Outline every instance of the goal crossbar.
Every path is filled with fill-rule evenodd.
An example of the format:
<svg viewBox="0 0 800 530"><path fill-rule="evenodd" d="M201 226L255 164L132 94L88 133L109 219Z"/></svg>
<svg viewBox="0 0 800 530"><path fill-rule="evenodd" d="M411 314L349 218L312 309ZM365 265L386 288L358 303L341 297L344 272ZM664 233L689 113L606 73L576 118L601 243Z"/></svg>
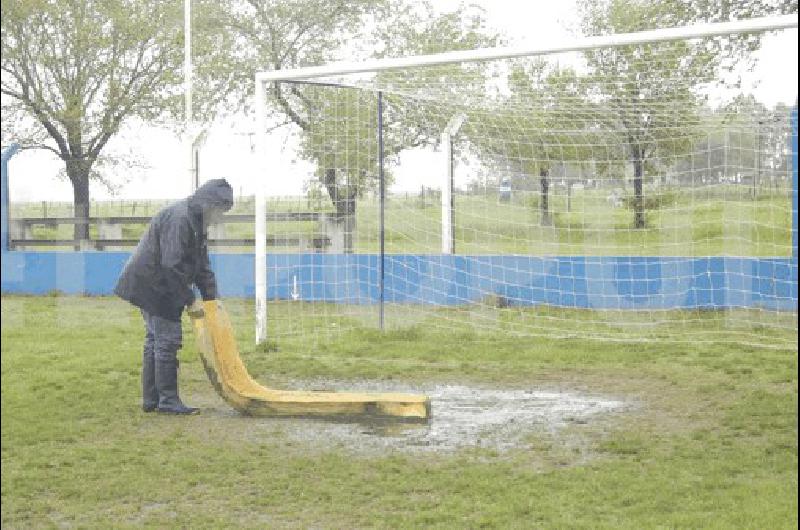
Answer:
<svg viewBox="0 0 800 530"><path fill-rule="evenodd" d="M306 80L329 76L402 69L411 67L444 65L472 61L484 61L580 51L601 47L612 47L724 35L794 28L798 28L798 15L781 15L726 22L701 24L628 33L572 39L551 45L534 47L529 45L454 51L434 54L372 60L357 62L338 62L320 66L258 72L254 75L256 83L280 81Z"/></svg>

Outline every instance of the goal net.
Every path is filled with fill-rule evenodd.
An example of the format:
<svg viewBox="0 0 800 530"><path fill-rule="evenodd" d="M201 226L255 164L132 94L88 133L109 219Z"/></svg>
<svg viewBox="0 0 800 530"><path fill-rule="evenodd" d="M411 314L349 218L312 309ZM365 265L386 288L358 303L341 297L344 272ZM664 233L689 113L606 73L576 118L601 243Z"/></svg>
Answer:
<svg viewBox="0 0 800 530"><path fill-rule="evenodd" d="M489 341L501 336L596 339L611 341L732 342L789 347L797 339L797 108L760 98L746 50L768 30L796 34L796 17L754 21L583 39L546 50L497 49L351 64L258 74L262 132L267 99L280 112L293 113L293 134L280 137L295 174L276 174L264 160L261 203L256 283L259 340L294 336L317 342L371 329L448 333ZM285 178L303 179L305 194L289 202L270 195L271 186ZM781 78L796 97L797 76ZM279 138L263 132L260 149Z"/></svg>

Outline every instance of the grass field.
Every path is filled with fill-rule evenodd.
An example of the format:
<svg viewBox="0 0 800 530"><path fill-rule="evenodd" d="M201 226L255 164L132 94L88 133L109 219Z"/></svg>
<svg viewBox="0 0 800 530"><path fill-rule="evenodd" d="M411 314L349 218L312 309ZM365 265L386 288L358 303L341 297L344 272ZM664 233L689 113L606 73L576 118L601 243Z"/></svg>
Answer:
<svg viewBox="0 0 800 530"><path fill-rule="evenodd" d="M540 223L539 194L518 194L511 203L499 203L494 195L457 195L456 200L455 247L459 254L709 256L791 256L791 205L787 189L763 190L756 200L749 195L750 188L738 184L692 189L667 188L648 194L647 228L632 230L632 212L628 207L613 208L607 201L608 189L574 190L568 206L563 190L554 191L549 202L554 224L544 226ZM385 215L385 245L388 253L439 253L441 249L441 206L435 198L393 196L388 200ZM378 202L366 197L358 202L355 244L356 252L377 253L380 246ZM166 202L107 201L94 203L92 216L154 215ZM271 235L313 237L325 231L315 222L272 222L267 229ZM302 198L269 201L268 211L332 211L331 201L308 201ZM11 204L12 218L43 216L45 206L35 203ZM57 229L40 226L33 228L33 237L70 239L72 226L63 225ZM232 238L253 238L253 224L227 224L226 236ZM48 216L71 215L71 206L66 203L52 203L48 207ZM144 225L123 226L123 238L139 238L144 229ZM238 201L232 213L253 213L253 198ZM298 252L296 248L275 247L271 252ZM249 248L230 248L226 251L253 251ZM97 237L97 228L93 226L92 237Z"/></svg>
<svg viewBox="0 0 800 530"><path fill-rule="evenodd" d="M293 421L237 417L216 397L195 354L187 323L181 377L184 399L205 408L203 415L185 418L146 415L138 409L141 318L129 305L110 298L2 297L2 527L159 528L361 528L365 527L512 528L796 528L798 515L797 406L797 346L767 348L700 343L519 339L502 332L476 340L470 330L420 327L381 334L371 329L349 329L312 349L304 336L285 337L274 352L258 353L251 348L253 305L240 301L228 301L249 371L262 382L279 387L299 380L382 381L421 385L436 383L469 384L511 389L552 388L608 395L637 404L629 412L555 432L532 431L521 446L506 453L476 446L451 453L415 454L396 449L382 454L364 454L356 447L305 443L288 436ZM755 328L752 342L789 344L797 336L796 319L793 329ZM676 337L685 332L684 323L665 323L660 332ZM707 317L712 327L719 314L697 315L697 327Z"/></svg>

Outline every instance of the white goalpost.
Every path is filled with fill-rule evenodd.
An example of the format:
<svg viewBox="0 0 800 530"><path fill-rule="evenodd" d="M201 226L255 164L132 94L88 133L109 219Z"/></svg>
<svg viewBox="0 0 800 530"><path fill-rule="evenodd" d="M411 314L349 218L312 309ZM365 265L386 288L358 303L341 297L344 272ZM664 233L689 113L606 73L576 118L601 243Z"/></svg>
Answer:
<svg viewBox="0 0 800 530"><path fill-rule="evenodd" d="M606 340L746 341L753 326L797 333L796 194L796 162L792 170L791 141L797 137L786 108L771 108L724 87L726 73L708 72L687 43L798 28L796 14L584 38L542 46L501 47L255 73L256 153L260 176L255 199L255 342L268 340L268 292L282 302L274 309L293 331L320 339L355 323L373 325L370 307L380 303L380 327L384 322L384 302L391 307L389 321L528 336L591 337ZM266 160L268 90L278 83L292 87L308 124L297 149L317 169L309 178L333 207L291 216L319 223L324 237L304 233L296 240L324 240L283 259L268 277L268 205L271 173ZM425 149L441 162L403 169L413 150L422 157ZM686 325L686 336L663 339L660 325ZM375 184L385 168L390 175L388 196ZM427 203L425 181L438 188L439 197ZM721 61L734 76L736 56ZM385 107L373 103L377 94L385 95ZM267 277L277 278L280 285L269 286ZM497 192L503 181L511 191Z"/></svg>
<svg viewBox="0 0 800 530"><path fill-rule="evenodd" d="M797 27L797 15L782 15L738 21L699 24L690 26L654 30L606 36L588 37L554 45L531 47L524 46L514 47L502 47L450 52L401 58L395 58L358 62L340 62L317 67L308 67L286 70L257 72L255 76L255 84L278 81L305 80L349 74L434 66L456 63L506 59L587 50L605 47L621 46L753 32L759 32Z"/></svg>

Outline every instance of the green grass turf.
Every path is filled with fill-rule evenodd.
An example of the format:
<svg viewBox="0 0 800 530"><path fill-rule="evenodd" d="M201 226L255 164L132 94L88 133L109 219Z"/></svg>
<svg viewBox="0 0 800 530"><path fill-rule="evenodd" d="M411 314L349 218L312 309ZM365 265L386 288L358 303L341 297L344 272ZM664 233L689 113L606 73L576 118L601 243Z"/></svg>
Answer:
<svg viewBox="0 0 800 530"><path fill-rule="evenodd" d="M457 195L456 200L455 245L458 254L585 255L728 256L791 256L791 206L787 190L764 190L755 201L746 186L727 185L683 190L669 188L648 194L647 227L633 230L633 215L630 208L613 208L608 204L608 189L575 190L569 201L561 188L550 196L551 225L541 225L538 194L518 194L510 203L499 203L495 195ZM385 251L391 253L439 253L441 249L441 207L435 198L391 196L387 202L385 213ZM378 204L373 198L358 200L355 245L356 252L377 253L380 246ZM135 209L132 201L97 202L92 208L92 216L152 215L165 205L164 201L139 202ZM273 236L311 238L323 234L325 229L314 222L269 222L268 231ZM333 211L330 202L299 200L269 200L268 212ZM57 228L40 226L33 228L33 237L70 239L72 226L62 225ZM12 218L43 215L43 207L36 203L16 203L11 205ZM226 224L226 238L253 238L253 223ZM71 207L66 203L51 203L48 207L48 216L69 215ZM253 199L248 197L236 204L232 213L253 213ZM139 238L145 225L126 225L123 229L123 238ZM298 252L296 247L274 247L271 252ZM253 248L225 248L225 252L251 252ZM92 226L92 237L97 237L97 228Z"/></svg>
<svg viewBox="0 0 800 530"><path fill-rule="evenodd" d="M261 353L252 348L252 303L228 300L245 360L255 378L272 385L313 378L393 380L414 384L454 383L511 388L557 387L613 396L638 404L630 413L571 428L557 436L532 432L522 446L505 454L483 447L442 454L414 454L397 450L362 456L357 449L303 444L286 436L287 422L270 422L255 430L257 420L219 413L182 418L146 415L139 410L139 370L142 323L137 311L119 300L104 298L3 296L2 301L2 527L161 528L358 528L531 528L797 528L797 350L793 343L797 336L796 315L792 327L754 327L751 339L774 347L650 340L643 343L544 338L515 338L501 331L477 333L455 324L450 331L429 325L381 332L351 326L321 344L299 334L278 339L276 351ZM181 373L182 394L186 401L224 407L214 396L193 347L187 321ZM659 329L667 340L687 333L681 319ZM716 313L700 314L693 326L718 326Z"/></svg>

